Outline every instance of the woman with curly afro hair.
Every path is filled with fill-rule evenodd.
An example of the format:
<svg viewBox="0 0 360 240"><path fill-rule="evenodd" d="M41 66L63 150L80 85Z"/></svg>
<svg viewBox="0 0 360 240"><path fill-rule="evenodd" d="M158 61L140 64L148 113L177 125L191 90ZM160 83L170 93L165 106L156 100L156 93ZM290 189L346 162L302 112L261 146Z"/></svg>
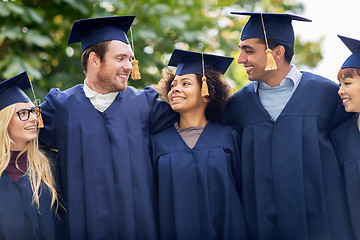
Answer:
<svg viewBox="0 0 360 240"><path fill-rule="evenodd" d="M211 70L206 70L205 74L208 90L210 96L205 98L208 103L205 109L205 115L206 119L212 121L216 121L219 115L224 108L226 103L232 92L231 88L222 77L223 77L222 73L217 71ZM168 95L172 87L172 83L175 77L175 76L171 71L163 70L164 78L159 81L158 85L154 86L159 93L161 98L165 100L170 103ZM203 74L200 72L194 74L196 78L198 84L196 85L201 86Z"/></svg>
<svg viewBox="0 0 360 240"><path fill-rule="evenodd" d="M240 188L240 162L238 150L238 135L232 127L214 122L218 117L231 93L231 87L221 78L232 62L233 58L175 49L172 55L168 65L178 67L175 74L167 72L162 80L155 87L163 98L168 101L173 110L179 113L180 117L178 122L172 127L152 136L152 159L158 191L160 238L165 239L248 239L247 231L239 192Z"/></svg>

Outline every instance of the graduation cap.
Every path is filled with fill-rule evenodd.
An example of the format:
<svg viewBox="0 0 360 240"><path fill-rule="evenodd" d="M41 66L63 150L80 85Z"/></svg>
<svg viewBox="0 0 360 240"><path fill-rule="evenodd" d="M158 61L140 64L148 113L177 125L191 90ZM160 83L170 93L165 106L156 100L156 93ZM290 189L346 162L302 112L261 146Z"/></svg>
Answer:
<svg viewBox="0 0 360 240"><path fill-rule="evenodd" d="M347 59L343 64L341 67L341 69L350 68L360 68L360 41L355 39L350 38L338 35L337 35L349 49L352 53L353 54L349 57Z"/></svg>
<svg viewBox="0 0 360 240"><path fill-rule="evenodd" d="M178 49L174 49L172 55L168 64L168 66L172 66L177 67L177 69L174 75L194 74L198 73L202 71L203 72L202 83L202 96L205 97L209 96L206 80L205 74L205 70L212 70L220 72L224 74L232 62L234 58L215 55L183 50Z"/></svg>
<svg viewBox="0 0 360 240"><path fill-rule="evenodd" d="M4 109L6 107L15 103L22 102L27 102L31 101L29 97L24 93L24 90L31 88L30 81L28 77L26 72L23 72L11 78L0 83L0 110Z"/></svg>
<svg viewBox="0 0 360 240"><path fill-rule="evenodd" d="M82 51L91 46L100 42L112 40L119 40L128 44L129 43L128 39L126 35L136 16L132 15L127 16L114 16L110 17L94 18L78 20L73 23L73 26L68 40L68 44L72 43L81 42L82 46Z"/></svg>
<svg viewBox="0 0 360 240"><path fill-rule="evenodd" d="M271 50L268 46L267 38L273 39L280 40L294 45L295 37L294 31L292 25L292 21L294 20L298 21L311 22L311 20L298 16L290 14L278 13L268 13L246 12L231 12L231 14L242 15L249 15L250 17L248 21L244 27L240 39L244 40L252 38L264 38L266 43L267 62L267 66L265 70L273 70L277 69L276 64L271 54Z"/></svg>
<svg viewBox="0 0 360 240"><path fill-rule="evenodd" d="M31 101L31 100L24 92L24 90L31 88L33 92L35 100L35 104L38 106L37 100L34 93L30 79L29 79L26 71L23 72L11 78L0 83L0 110L4 109L5 108L10 105L21 102L26 102L24 103ZM40 114L39 118L39 122L38 127L41 128L43 127L43 122Z"/></svg>

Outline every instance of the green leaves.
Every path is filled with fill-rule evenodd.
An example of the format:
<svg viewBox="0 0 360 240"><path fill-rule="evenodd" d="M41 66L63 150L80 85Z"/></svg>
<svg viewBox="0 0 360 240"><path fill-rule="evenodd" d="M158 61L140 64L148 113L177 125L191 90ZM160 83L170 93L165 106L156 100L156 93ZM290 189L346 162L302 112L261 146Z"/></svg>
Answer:
<svg viewBox="0 0 360 240"><path fill-rule="evenodd" d="M51 47L55 46L51 38L47 36L43 35L36 30L28 30L24 35L24 40L25 44L30 45L35 45L42 48Z"/></svg>
<svg viewBox="0 0 360 240"><path fill-rule="evenodd" d="M64 89L83 82L85 77L80 63L81 53L81 43L68 45L67 41L73 22L79 19L117 15L137 15L135 22L132 27L136 58L139 62L142 79L138 81L129 80L129 84L139 88L158 82L161 77L161 70L165 67L174 48L220 54L237 58L239 51L238 45L241 30L247 20L229 15L230 11L242 9L249 11L255 10L282 11L293 11L299 14L303 10L301 5L288 5L289 1L277 0L256 1L251 0L128 0L24 0L20 1L0 1L0 80L7 79L26 69L33 80L34 86L43 91L38 97L42 99L52 86ZM295 64L306 65L312 67L321 59L320 42L311 43L298 41L296 46ZM248 82L244 69L234 61L225 76L235 89L239 89Z"/></svg>
<svg viewBox="0 0 360 240"><path fill-rule="evenodd" d="M9 40L13 40L20 39L22 35L22 33L20 27L3 26L1 27L0 36L0 41L2 42L8 39Z"/></svg>

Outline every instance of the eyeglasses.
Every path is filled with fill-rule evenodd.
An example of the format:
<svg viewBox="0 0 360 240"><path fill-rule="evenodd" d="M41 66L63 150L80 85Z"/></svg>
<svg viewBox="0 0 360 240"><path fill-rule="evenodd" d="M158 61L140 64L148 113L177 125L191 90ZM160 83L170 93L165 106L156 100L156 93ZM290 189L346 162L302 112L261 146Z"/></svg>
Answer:
<svg viewBox="0 0 360 240"><path fill-rule="evenodd" d="M40 115L40 106L36 106L38 107L34 107L30 109L23 109L16 112L16 114L20 117L18 118L22 121L26 121L28 120L30 116L30 112L36 116L38 118Z"/></svg>

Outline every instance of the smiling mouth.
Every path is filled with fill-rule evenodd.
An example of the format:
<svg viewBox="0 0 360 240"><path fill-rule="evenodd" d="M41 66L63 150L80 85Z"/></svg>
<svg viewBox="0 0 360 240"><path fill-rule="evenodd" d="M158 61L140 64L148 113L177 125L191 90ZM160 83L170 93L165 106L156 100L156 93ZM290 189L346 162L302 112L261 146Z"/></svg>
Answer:
<svg viewBox="0 0 360 240"><path fill-rule="evenodd" d="M180 101L185 99L185 97L175 96L176 97L172 97L171 99L174 103L174 101L177 102L175 101Z"/></svg>
<svg viewBox="0 0 360 240"><path fill-rule="evenodd" d="M247 66L249 67L245 67L245 69L247 72L253 69L255 67L251 66Z"/></svg>
<svg viewBox="0 0 360 240"><path fill-rule="evenodd" d="M349 101L351 100L348 98L344 99L342 99L343 104L348 102Z"/></svg>
<svg viewBox="0 0 360 240"><path fill-rule="evenodd" d="M32 126L30 127L26 127L25 130L36 130L36 126Z"/></svg>
<svg viewBox="0 0 360 240"><path fill-rule="evenodd" d="M129 76L130 75L124 74L119 74L117 75L120 79L121 78L127 79Z"/></svg>

